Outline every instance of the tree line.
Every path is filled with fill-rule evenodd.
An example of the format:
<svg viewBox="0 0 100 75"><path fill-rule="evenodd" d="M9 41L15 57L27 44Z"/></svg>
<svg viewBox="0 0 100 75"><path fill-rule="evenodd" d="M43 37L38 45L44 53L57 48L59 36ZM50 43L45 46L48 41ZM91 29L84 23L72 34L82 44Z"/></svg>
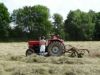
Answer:
<svg viewBox="0 0 100 75"><path fill-rule="evenodd" d="M100 12L96 12L92 10L91 10L88 12L84 12L78 9L73 11L71 10L67 16L67 17L64 21L63 18L59 13L54 13L52 17L50 14L50 11L48 7L42 5L28 6L22 7L24 8L15 9L12 14L9 14L8 10L4 4L2 3L0 3L0 39L1 41L6 40L6 41L13 40L24 40L35 39L39 39L37 38L43 35L49 38L50 35L55 34L59 34L61 38L63 38L65 40L77 41L82 40L100 40ZM11 26L10 23L14 23L14 26ZM52 19L52 20L49 19L53 18Z"/></svg>

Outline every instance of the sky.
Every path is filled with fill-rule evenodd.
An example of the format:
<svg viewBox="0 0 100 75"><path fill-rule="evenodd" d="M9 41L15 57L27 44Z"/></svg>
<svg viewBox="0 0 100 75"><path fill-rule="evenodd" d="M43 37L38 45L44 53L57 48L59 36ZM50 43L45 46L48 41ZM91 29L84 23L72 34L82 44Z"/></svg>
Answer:
<svg viewBox="0 0 100 75"><path fill-rule="evenodd" d="M67 16L67 14L68 14L70 10L74 10L79 9L82 11L88 12L90 10L97 11L95 12L100 12L100 0L0 0L0 2L4 3L6 7L7 7L9 12L12 13L14 9L22 8L22 7L26 6L30 6L39 5L37 4L42 5L43 5L48 7L50 11L50 14L53 15L54 13L58 13L62 15L65 20Z"/></svg>

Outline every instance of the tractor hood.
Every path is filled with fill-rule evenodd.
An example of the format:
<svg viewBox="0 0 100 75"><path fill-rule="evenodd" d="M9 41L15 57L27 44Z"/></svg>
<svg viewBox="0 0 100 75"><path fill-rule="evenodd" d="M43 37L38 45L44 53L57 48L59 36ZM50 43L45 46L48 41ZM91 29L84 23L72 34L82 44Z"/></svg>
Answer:
<svg viewBox="0 0 100 75"><path fill-rule="evenodd" d="M39 41L33 40L35 41L28 41L28 43L29 47L38 46L39 46Z"/></svg>

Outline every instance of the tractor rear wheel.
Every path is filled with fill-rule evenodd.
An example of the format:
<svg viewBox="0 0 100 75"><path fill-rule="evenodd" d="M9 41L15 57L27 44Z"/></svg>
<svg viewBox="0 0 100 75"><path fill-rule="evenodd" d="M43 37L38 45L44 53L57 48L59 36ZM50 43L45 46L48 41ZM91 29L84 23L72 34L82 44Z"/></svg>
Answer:
<svg viewBox="0 0 100 75"><path fill-rule="evenodd" d="M34 50L32 49L27 49L26 54L26 56L28 56L34 53Z"/></svg>
<svg viewBox="0 0 100 75"><path fill-rule="evenodd" d="M63 44L61 42L57 41L54 41L50 43L48 47L48 54L51 56L59 56L63 54L64 52L64 48L65 48Z"/></svg>

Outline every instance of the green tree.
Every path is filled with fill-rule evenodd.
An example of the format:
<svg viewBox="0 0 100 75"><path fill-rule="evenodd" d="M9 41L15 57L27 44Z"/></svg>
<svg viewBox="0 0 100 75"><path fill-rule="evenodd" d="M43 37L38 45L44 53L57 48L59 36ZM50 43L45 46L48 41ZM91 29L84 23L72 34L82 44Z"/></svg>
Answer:
<svg viewBox="0 0 100 75"><path fill-rule="evenodd" d="M94 34L94 38L92 39L96 40L100 40L100 12L98 12L97 14L96 12L95 24Z"/></svg>
<svg viewBox="0 0 100 75"><path fill-rule="evenodd" d="M65 27L65 33L67 33L67 37L65 37L69 40L84 40L84 36L82 30L80 29L81 19L81 11L79 10L75 10L77 11L70 11L66 20L65 21L65 25L64 23Z"/></svg>
<svg viewBox="0 0 100 75"><path fill-rule="evenodd" d="M0 3L0 39L4 39L8 38L9 34L8 30L9 26L10 19L9 15L8 10L4 4L2 3Z"/></svg>
<svg viewBox="0 0 100 75"><path fill-rule="evenodd" d="M85 36L87 40L92 40L93 39L93 35L95 26L95 12L91 10L87 13L86 12L86 16L83 18L87 20L86 22L82 23L83 25L85 23L86 26L85 31L85 35L87 36Z"/></svg>
<svg viewBox="0 0 100 75"><path fill-rule="evenodd" d="M82 18L81 24L81 28L83 32L86 39L87 40L92 40L93 33L95 24L93 20L94 16L95 16L93 12L91 11L87 12L89 13L85 13L83 12L81 16Z"/></svg>
<svg viewBox="0 0 100 75"><path fill-rule="evenodd" d="M56 13L53 15L53 21L54 19L53 26L53 31L55 34L59 34L63 39L65 38L64 29L63 18L60 14Z"/></svg>
<svg viewBox="0 0 100 75"><path fill-rule="evenodd" d="M70 12L65 22L65 31L68 32L69 38L71 40L92 40L93 33L95 24L93 20L94 16L95 17L94 13L95 14L93 11L89 11L88 13L83 12L79 10L75 10L77 11L70 11Z"/></svg>
<svg viewBox="0 0 100 75"><path fill-rule="evenodd" d="M49 20L49 15L50 17L49 10L47 7L39 5L35 5L37 6L30 7L26 6L22 9L15 10L12 15L12 19L14 20L17 25L17 29L18 28L22 30L22 32L27 33L28 32L29 37L34 38L34 39L40 36L41 35L45 35L46 36L50 33L51 27L51 22Z"/></svg>

